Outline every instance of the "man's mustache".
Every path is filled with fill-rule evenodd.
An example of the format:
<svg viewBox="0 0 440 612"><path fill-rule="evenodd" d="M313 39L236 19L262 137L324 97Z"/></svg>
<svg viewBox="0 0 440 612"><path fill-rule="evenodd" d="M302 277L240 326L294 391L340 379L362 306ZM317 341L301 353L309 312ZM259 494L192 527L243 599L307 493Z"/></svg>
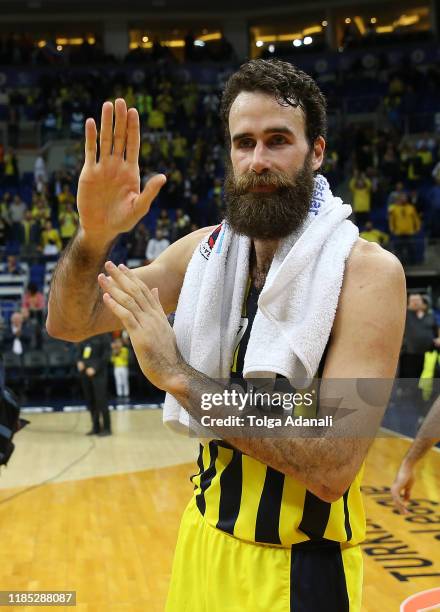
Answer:
<svg viewBox="0 0 440 612"><path fill-rule="evenodd" d="M272 172L270 171L260 174L251 171L243 174L233 179L233 185L236 195L244 195L249 192L260 187L270 187L278 190L291 188L295 186L295 182L286 174L281 172Z"/></svg>

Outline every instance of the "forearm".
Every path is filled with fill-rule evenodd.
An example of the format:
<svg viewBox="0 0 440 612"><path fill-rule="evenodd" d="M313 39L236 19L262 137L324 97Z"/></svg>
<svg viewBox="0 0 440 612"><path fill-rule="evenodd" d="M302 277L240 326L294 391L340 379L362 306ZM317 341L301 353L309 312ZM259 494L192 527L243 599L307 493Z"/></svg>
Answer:
<svg viewBox="0 0 440 612"><path fill-rule="evenodd" d="M419 431L416 438L407 453L404 460L408 465L413 466L420 461L433 446L440 441L440 396L432 406Z"/></svg>
<svg viewBox="0 0 440 612"><path fill-rule="evenodd" d="M109 241L104 242L87 236L80 229L60 258L52 278L48 304L48 310L47 327L49 334L70 341L78 341L91 335L90 331L94 329L94 324L101 312L105 308L102 302L102 294L97 281L97 276L102 270L113 243Z"/></svg>
<svg viewBox="0 0 440 612"><path fill-rule="evenodd" d="M327 501L333 501L341 497L352 481L361 464L370 444L371 440L346 437L342 428L338 431L338 422L332 422L331 434L329 428L293 426L289 428L282 425L274 433L274 430L255 426L257 418L268 416L268 412L255 406L250 409L246 406L244 412L234 411L243 421L244 425L232 428L216 425L215 420L231 413L230 403L223 405L212 406L209 411L209 431L205 434L209 437L216 436L223 439L244 453L300 481L314 494ZM187 363L182 363L179 375L172 381L168 390L200 425L206 424L207 412L203 410L202 398L224 391L224 386L192 368ZM285 420L285 416L271 414L270 417L277 416Z"/></svg>

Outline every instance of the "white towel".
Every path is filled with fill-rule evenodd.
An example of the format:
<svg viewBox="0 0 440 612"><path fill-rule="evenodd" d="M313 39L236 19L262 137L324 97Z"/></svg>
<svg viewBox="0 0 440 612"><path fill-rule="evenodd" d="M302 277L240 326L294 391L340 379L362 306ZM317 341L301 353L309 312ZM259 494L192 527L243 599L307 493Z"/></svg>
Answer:
<svg viewBox="0 0 440 612"><path fill-rule="evenodd" d="M315 187L309 213L301 228L280 242L258 301L258 309L252 327L244 362L244 378L273 378L278 374L285 376L296 387L307 385L316 373L332 328L344 274L345 262L359 234L357 227L347 220L353 209L332 195L326 179L319 174L315 179ZM174 327L179 349L184 359L195 369L214 379L228 379L237 335L239 329L242 305L249 272L250 239L234 233L224 221L219 230L202 241L194 253L187 270L176 311ZM178 431L187 431L190 421L188 413L171 395L167 393L163 414L163 421Z"/></svg>

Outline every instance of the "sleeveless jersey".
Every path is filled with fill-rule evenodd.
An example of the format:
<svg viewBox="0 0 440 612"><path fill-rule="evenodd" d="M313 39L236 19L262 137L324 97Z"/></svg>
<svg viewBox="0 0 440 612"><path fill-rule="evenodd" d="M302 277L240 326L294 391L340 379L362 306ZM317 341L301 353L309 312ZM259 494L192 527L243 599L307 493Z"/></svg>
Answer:
<svg viewBox="0 0 440 612"><path fill-rule="evenodd" d="M349 488L341 498L332 503L325 502L313 494L299 481L247 455L221 440L212 440L208 443L200 446L198 461L199 472L191 477L197 508L209 524L239 539L252 542L286 547L312 541L319 546L325 546L332 542L356 545L365 538L365 517L360 489L362 468ZM246 349L257 307L259 293L251 284L249 279L242 310L241 323L231 366L231 378L241 379ZM325 352L318 370L318 377L322 374Z"/></svg>

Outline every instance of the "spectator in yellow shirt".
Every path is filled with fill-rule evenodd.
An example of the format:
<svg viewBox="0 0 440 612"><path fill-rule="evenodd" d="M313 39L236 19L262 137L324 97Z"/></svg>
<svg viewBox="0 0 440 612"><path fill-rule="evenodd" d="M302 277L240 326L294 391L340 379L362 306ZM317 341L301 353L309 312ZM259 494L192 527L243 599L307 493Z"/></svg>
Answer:
<svg viewBox="0 0 440 612"><path fill-rule="evenodd" d="M62 192L58 195L58 199L59 207L58 214L64 213L66 209L67 204L72 204L72 207L75 203L75 197L71 191L69 185L64 185Z"/></svg>
<svg viewBox="0 0 440 612"><path fill-rule="evenodd" d="M393 236L393 245L396 256L401 260L404 265L415 263L415 235L421 230L421 222L420 217L414 205L408 202L406 194L401 194L397 199L396 203L390 206L388 212L388 216L390 231Z"/></svg>
<svg viewBox="0 0 440 612"><path fill-rule="evenodd" d="M186 156L187 148L187 139L179 133L176 133L172 141L173 153L173 157L179 160Z"/></svg>
<svg viewBox="0 0 440 612"><path fill-rule="evenodd" d="M51 213L49 207L43 199L37 199L31 211L32 218L34 221L39 223L42 228L46 221L50 220Z"/></svg>
<svg viewBox="0 0 440 612"><path fill-rule="evenodd" d="M112 352L111 361L113 365L116 390L117 397L129 397L130 394L129 389L129 350L125 345L124 347L121 339L117 338L112 343Z"/></svg>
<svg viewBox="0 0 440 612"><path fill-rule="evenodd" d="M161 130L165 129L165 114L161 110L157 109L152 109L149 115L148 120L148 128L153 129Z"/></svg>
<svg viewBox="0 0 440 612"><path fill-rule="evenodd" d="M71 203L67 203L65 212L61 213L59 216L60 233L62 241L63 249L75 233L78 226L79 220L79 215L75 212Z"/></svg>
<svg viewBox="0 0 440 612"><path fill-rule="evenodd" d="M350 182L349 187L352 193L353 203L353 212L354 210L357 225L360 226L364 224L368 218L371 208L371 198L372 184L370 180L366 177L365 173L360 173L356 170Z"/></svg>
<svg viewBox="0 0 440 612"><path fill-rule="evenodd" d="M389 241L389 236L387 233L383 232L378 229L374 228L372 221L367 221L362 232L360 232L360 237L368 241L377 243L383 246L387 245Z"/></svg>
<svg viewBox="0 0 440 612"><path fill-rule="evenodd" d="M62 243L60 235L58 230L52 227L52 221L45 221L44 229L41 235L41 245L44 251L45 247L50 244L54 244L57 248L60 252L62 248Z"/></svg>

